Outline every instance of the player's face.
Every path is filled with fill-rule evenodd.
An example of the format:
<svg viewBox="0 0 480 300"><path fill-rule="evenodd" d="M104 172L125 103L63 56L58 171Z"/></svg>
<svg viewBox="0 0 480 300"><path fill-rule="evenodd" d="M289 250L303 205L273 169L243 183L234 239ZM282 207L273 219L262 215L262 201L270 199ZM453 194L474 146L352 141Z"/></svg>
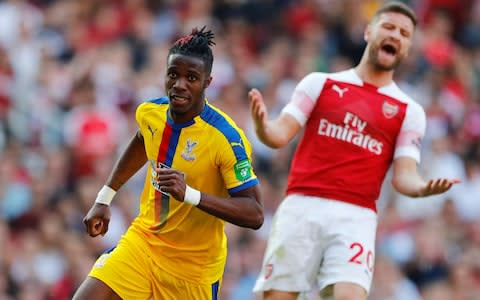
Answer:
<svg viewBox="0 0 480 300"><path fill-rule="evenodd" d="M204 104L204 91L211 82L211 78L206 72L204 61L199 58L195 57L178 54L170 54L167 60L167 69L165 81L165 86L170 106L170 113L174 121L180 123L189 121L202 112Z"/></svg>
<svg viewBox="0 0 480 300"><path fill-rule="evenodd" d="M376 69L388 71L393 70L408 53L411 45L414 29L414 25L411 19L404 14L392 12L382 14L368 26L365 35L366 40L368 44L368 62L372 64Z"/></svg>

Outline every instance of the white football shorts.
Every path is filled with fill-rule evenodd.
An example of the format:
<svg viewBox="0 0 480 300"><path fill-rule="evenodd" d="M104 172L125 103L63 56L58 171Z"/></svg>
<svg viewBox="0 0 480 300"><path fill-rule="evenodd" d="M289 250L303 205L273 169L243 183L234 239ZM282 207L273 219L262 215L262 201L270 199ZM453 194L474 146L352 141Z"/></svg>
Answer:
<svg viewBox="0 0 480 300"><path fill-rule="evenodd" d="M374 267L374 254L377 219L376 213L370 209L339 201L316 197L297 195L289 195L281 203L274 217L262 268L254 288L255 293L270 290L287 291L305 293L317 290L322 291L324 295L331 293L332 285L339 282L348 282L360 285L369 293Z"/></svg>

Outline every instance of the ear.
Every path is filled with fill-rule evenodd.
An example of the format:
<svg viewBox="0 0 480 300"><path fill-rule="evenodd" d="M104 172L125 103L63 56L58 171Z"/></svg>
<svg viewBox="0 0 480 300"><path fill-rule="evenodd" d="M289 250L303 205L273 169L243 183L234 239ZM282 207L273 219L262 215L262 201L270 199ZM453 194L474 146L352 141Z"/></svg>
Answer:
<svg viewBox="0 0 480 300"><path fill-rule="evenodd" d="M210 76L205 80L203 88L205 89L208 88L212 80L212 77Z"/></svg>
<svg viewBox="0 0 480 300"><path fill-rule="evenodd" d="M367 25L364 31L364 39L366 43L367 41L367 44L371 34L371 31L372 29L370 24L368 25Z"/></svg>

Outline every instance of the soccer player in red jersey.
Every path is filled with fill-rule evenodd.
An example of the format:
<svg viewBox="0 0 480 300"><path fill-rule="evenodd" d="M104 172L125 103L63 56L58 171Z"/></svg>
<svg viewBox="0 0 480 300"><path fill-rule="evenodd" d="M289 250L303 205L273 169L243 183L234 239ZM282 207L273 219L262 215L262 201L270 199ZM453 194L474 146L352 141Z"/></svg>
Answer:
<svg viewBox="0 0 480 300"><path fill-rule="evenodd" d="M378 10L367 27L364 34L367 45L360 63L355 68L336 73L312 73L304 77L296 87L291 99L278 118L270 121L261 93L254 89L249 92L251 111L257 135L263 143L273 148L284 147L304 126L304 133L294 156L288 180L287 195L276 212L261 272L254 288L254 292L263 292L264 299L297 299L299 294L318 288L323 295L333 294L334 299L366 299L370 288L374 263L374 251L377 220L376 203L387 169L393 164L393 186L400 193L413 197L422 197L442 193L450 189L459 180L442 178L425 181L417 172L417 164L420 160L420 145L425 129L426 118L423 108L400 90L393 80L394 70L409 52L416 23L415 13L407 6L399 2L389 2Z"/></svg>

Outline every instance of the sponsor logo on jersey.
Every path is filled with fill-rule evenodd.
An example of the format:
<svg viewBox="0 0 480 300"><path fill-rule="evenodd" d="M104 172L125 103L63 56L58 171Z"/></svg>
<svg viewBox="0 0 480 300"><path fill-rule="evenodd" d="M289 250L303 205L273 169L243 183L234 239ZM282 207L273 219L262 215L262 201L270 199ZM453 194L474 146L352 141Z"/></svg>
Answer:
<svg viewBox="0 0 480 300"><path fill-rule="evenodd" d="M234 170L236 177L238 180L243 182L248 180L252 175L252 170L251 165L249 160L244 160L237 162L234 166Z"/></svg>
<svg viewBox="0 0 480 300"><path fill-rule="evenodd" d="M335 83L332 87L333 90L337 92L340 98L343 98L344 93L349 90L348 89L347 87L342 89L343 88L341 88L336 84Z"/></svg>
<svg viewBox="0 0 480 300"><path fill-rule="evenodd" d="M151 138L153 139L155 134L158 129L155 128L154 130L150 125L147 125L147 127L149 131L151 134Z"/></svg>
<svg viewBox="0 0 480 300"><path fill-rule="evenodd" d="M198 142L187 139L185 148L184 149L181 154L181 157L188 161L192 161L195 160L195 156L196 155L192 154L193 149L198 143Z"/></svg>
<svg viewBox="0 0 480 300"><path fill-rule="evenodd" d="M390 104L387 100L383 102L382 109L383 114L387 119L391 119L392 118L399 112L399 108L398 105L391 103Z"/></svg>
<svg viewBox="0 0 480 300"><path fill-rule="evenodd" d="M229 144L233 147L239 147L243 149L244 149L243 143L241 139L240 138L239 142L232 142Z"/></svg>
<svg viewBox="0 0 480 300"><path fill-rule="evenodd" d="M170 194L166 192L161 190L161 186L159 181L158 180L157 176L158 176L157 168L164 169L162 168L166 168L169 169L170 167L160 162L156 162L152 160L150 160L151 166L151 177L150 181L154 189L160 192L165 195L170 196Z"/></svg>
<svg viewBox="0 0 480 300"><path fill-rule="evenodd" d="M329 137L352 144L367 150L377 155L382 155L383 143L374 138L370 135L364 132L364 130L368 123L352 113L346 112L344 119L344 125L341 125L329 122L329 120L322 118L319 123L318 134L320 135Z"/></svg>

